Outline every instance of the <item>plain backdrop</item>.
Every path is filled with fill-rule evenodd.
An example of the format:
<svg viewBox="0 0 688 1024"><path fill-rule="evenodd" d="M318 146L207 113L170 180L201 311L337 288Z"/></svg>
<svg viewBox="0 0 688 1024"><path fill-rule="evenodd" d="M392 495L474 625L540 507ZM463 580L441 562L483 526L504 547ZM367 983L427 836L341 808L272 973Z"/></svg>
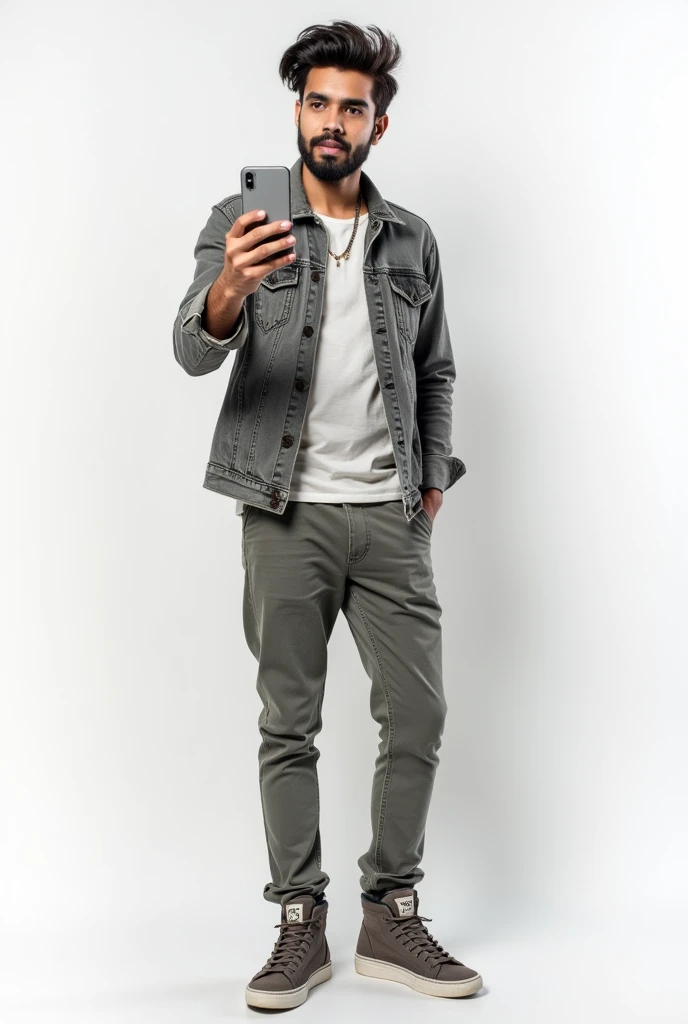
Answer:
<svg viewBox="0 0 688 1024"><path fill-rule="evenodd" d="M271 951L280 912L261 895L269 876L259 796L256 666L242 634L240 528L233 501L202 488L203 473L232 361L201 379L187 376L172 356L172 323L194 271L193 246L213 204L239 189L239 169L248 162L292 164L297 154L293 95L278 80L278 58L306 25L341 17L394 32L405 52L387 134L364 166L384 196L426 218L438 238L455 359L454 448L468 472L447 494L433 531L433 565L443 610L445 686L449 710L428 826L419 904L441 944L484 975L483 993L459 1006L355 975L352 958L360 921L358 858L370 841L369 796L378 735L368 710L369 684L342 616L331 640L319 765L334 977L297 1012L305 1019L409 1020L458 1013L488 1021L686 1020L687 780L686 482L688 5L678 0L420 4L65 2L2 5L2 304L2 660L0 904L4 1021L174 1021L248 1018L242 989Z"/></svg>

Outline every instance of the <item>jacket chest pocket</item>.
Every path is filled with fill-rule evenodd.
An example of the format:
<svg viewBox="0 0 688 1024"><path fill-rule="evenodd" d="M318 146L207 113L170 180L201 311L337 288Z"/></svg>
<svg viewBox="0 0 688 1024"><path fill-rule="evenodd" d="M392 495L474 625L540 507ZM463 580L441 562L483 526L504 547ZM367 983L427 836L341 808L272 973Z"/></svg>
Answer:
<svg viewBox="0 0 688 1024"><path fill-rule="evenodd" d="M265 333L275 329L289 320L299 280L299 267L291 265L278 268L272 271L264 278L254 294L254 319Z"/></svg>
<svg viewBox="0 0 688 1024"><path fill-rule="evenodd" d="M389 278L397 326L400 335L408 344L413 345L416 339L423 305L432 295L432 290L424 277L395 274L390 274Z"/></svg>

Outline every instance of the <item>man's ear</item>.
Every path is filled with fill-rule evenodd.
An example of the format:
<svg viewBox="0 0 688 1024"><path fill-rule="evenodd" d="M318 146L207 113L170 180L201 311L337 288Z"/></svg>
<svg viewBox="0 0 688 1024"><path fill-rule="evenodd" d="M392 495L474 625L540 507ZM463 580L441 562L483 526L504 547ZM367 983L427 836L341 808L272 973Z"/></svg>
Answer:
<svg viewBox="0 0 688 1024"><path fill-rule="evenodd" d="M386 114L376 119L375 124L376 135L373 141L373 145L377 145L384 135L388 127L389 121L389 116Z"/></svg>

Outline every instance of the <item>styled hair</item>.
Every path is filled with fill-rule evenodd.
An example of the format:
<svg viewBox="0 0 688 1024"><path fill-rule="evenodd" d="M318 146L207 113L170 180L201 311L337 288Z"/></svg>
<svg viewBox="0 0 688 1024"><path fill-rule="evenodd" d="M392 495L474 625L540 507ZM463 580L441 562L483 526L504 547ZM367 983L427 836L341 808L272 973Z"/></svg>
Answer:
<svg viewBox="0 0 688 1024"><path fill-rule="evenodd" d="M293 44L284 52L279 65L280 78L291 90L299 93L299 100L302 104L308 72L315 67L335 67L341 70L354 70L371 76L375 79L372 94L376 117L384 115L398 88L398 83L391 73L399 63L402 51L394 36L385 34L381 29L373 25L363 28L345 20L335 20L330 25L314 24L302 30Z"/></svg>

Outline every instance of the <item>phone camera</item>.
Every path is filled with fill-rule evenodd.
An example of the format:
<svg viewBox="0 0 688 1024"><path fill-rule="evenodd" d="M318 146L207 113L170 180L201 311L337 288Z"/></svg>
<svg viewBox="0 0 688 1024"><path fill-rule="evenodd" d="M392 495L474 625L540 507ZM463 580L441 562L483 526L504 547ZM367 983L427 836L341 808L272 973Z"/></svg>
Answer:
<svg viewBox="0 0 688 1024"><path fill-rule="evenodd" d="M254 186L254 178L252 172L247 172L245 177L246 185L248 189L252 190Z"/></svg>

